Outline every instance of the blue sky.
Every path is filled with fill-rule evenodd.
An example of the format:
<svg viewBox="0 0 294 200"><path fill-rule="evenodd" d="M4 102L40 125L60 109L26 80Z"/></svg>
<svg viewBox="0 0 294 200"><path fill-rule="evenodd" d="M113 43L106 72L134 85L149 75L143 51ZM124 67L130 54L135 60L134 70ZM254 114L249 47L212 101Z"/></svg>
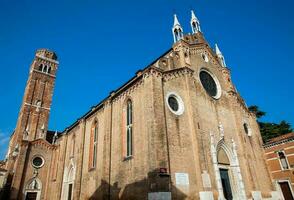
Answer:
<svg viewBox="0 0 294 200"><path fill-rule="evenodd" d="M136 71L143 68L172 46L173 42L171 28L173 21L172 14L176 12L185 32L191 32L189 23L190 19L190 11L192 7L201 23L202 31L210 44L218 43L226 59L227 64L231 70L234 83L248 105L256 104L268 114L262 120L278 122L284 119L294 125L293 90L293 82L294 66L290 59L294 57L294 32L293 13L294 1L258 0L237 1L225 0L189 0L107 1L89 0L71 1L36 1L24 0L20 1L0 0L0 67L1 71L0 86L0 159L5 154L9 136L15 126L28 74L28 70L37 48L48 48L55 51L58 55L60 63L54 95L49 127L53 130L62 130L88 111L91 106L96 104L114 90L133 76Z"/></svg>

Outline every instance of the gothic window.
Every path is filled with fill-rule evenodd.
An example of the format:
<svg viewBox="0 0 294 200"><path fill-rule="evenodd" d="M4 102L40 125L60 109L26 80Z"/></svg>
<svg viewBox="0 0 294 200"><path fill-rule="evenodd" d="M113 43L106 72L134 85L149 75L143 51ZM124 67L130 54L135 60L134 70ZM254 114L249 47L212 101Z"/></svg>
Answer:
<svg viewBox="0 0 294 200"><path fill-rule="evenodd" d="M48 74L52 73L51 72L51 67L49 67L48 70Z"/></svg>
<svg viewBox="0 0 294 200"><path fill-rule="evenodd" d="M90 141L90 155L89 153L90 157L89 162L90 169L96 167L97 160L97 156L98 140L98 123L96 120L93 125L91 130Z"/></svg>
<svg viewBox="0 0 294 200"><path fill-rule="evenodd" d="M287 159L285 153L283 151L279 151L281 152L278 152L278 154L280 161L281 166L283 170L288 169L289 169L289 167Z"/></svg>
<svg viewBox="0 0 294 200"><path fill-rule="evenodd" d="M47 66L45 65L43 69L43 73L44 71L46 74L47 70Z"/></svg>
<svg viewBox="0 0 294 200"><path fill-rule="evenodd" d="M219 84L215 78L207 71L206 70L202 70L199 75L200 79L202 85L206 91L211 97L216 98L216 99L220 97L220 88Z"/></svg>
<svg viewBox="0 0 294 200"><path fill-rule="evenodd" d="M43 69L43 64L40 64L39 67L39 71L42 71Z"/></svg>
<svg viewBox="0 0 294 200"><path fill-rule="evenodd" d="M132 147L132 143L133 125L133 120L132 105L132 101L130 100L127 101L126 120L127 118L126 123L126 155L127 157L132 156L133 151Z"/></svg>

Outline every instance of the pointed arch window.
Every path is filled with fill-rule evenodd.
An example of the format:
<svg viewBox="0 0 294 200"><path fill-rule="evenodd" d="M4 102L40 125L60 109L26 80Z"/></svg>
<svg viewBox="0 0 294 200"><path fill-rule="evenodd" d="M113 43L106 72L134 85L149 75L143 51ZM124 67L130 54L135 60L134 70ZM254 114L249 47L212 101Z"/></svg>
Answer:
<svg viewBox="0 0 294 200"><path fill-rule="evenodd" d="M40 64L39 67L39 71L43 71L43 64Z"/></svg>
<svg viewBox="0 0 294 200"><path fill-rule="evenodd" d="M133 152L133 148L132 150L133 144L131 143L133 143L132 139L133 135L133 109L132 102L133 101L129 100L127 102L126 119L127 117L126 124L126 155L127 157L132 156Z"/></svg>
<svg viewBox="0 0 294 200"><path fill-rule="evenodd" d="M281 166L283 170L289 169L289 167L286 155L285 154L283 151L279 151L281 152L278 152L278 154L280 161Z"/></svg>
<svg viewBox="0 0 294 200"><path fill-rule="evenodd" d="M89 162L89 169L95 168L97 163L97 156L98 140L98 123L99 122L95 121L91 129L90 140L90 150L89 157L90 155Z"/></svg>
<svg viewBox="0 0 294 200"><path fill-rule="evenodd" d="M47 68L48 68L46 64L43 69L43 72L47 73L45 72L47 72Z"/></svg>

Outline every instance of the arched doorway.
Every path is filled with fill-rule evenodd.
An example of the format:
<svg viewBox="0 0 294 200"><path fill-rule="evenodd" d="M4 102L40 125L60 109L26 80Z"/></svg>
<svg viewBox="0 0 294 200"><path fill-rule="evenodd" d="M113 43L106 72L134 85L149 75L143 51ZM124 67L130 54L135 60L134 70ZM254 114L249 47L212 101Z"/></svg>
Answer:
<svg viewBox="0 0 294 200"><path fill-rule="evenodd" d="M217 158L219 170L221 181L223 192L223 194L226 200L232 200L233 198L233 194L231 184L232 186L232 182L230 177L232 172L231 173L230 166L230 161L226 153L223 148L220 148L218 151Z"/></svg>
<svg viewBox="0 0 294 200"><path fill-rule="evenodd" d="M64 178L63 189L63 193L62 195L64 200L72 200L73 198L74 181L75 179L75 167L71 164L69 168L68 169L70 170L65 170Z"/></svg>
<svg viewBox="0 0 294 200"><path fill-rule="evenodd" d="M41 196L41 192L42 186L41 182L38 178L34 178L29 181L28 182L25 188L24 195L25 193L25 200L39 200Z"/></svg>

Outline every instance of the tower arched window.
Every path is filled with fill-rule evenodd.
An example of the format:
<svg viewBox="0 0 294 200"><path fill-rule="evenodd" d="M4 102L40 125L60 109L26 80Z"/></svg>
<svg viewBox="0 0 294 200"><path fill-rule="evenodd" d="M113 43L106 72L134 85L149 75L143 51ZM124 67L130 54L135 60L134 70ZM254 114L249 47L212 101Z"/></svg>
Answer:
<svg viewBox="0 0 294 200"><path fill-rule="evenodd" d="M40 64L39 67L39 71L42 71L43 69L43 64Z"/></svg>
<svg viewBox="0 0 294 200"><path fill-rule="evenodd" d="M197 26L195 22L192 23L193 31L195 34L197 31Z"/></svg>
<svg viewBox="0 0 294 200"><path fill-rule="evenodd" d="M47 70L47 65L45 65L43 69L43 73L44 71L46 74Z"/></svg>
<svg viewBox="0 0 294 200"><path fill-rule="evenodd" d="M130 100L127 101L126 117L127 121L126 119L126 155L127 157L132 156L133 152L133 140L132 142L133 136L133 111L132 101Z"/></svg>
<svg viewBox="0 0 294 200"><path fill-rule="evenodd" d="M281 152L278 152L278 154L280 161L281 166L283 170L288 169L289 169L289 167L287 159L285 153L283 151L279 151Z"/></svg>
<svg viewBox="0 0 294 200"><path fill-rule="evenodd" d="M89 168L91 169L96 167L97 161L97 156L98 140L98 123L99 122L95 121L91 129L90 140L90 144L89 161Z"/></svg>
<svg viewBox="0 0 294 200"><path fill-rule="evenodd" d="M48 74L52 73L51 72L51 67L49 67L48 70Z"/></svg>

